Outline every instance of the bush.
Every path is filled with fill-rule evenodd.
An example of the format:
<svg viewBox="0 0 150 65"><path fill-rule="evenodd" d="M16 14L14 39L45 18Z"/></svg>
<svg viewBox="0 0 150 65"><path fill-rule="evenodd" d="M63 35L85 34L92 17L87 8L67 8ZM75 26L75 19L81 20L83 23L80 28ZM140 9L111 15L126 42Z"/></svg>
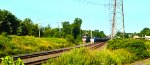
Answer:
<svg viewBox="0 0 150 65"><path fill-rule="evenodd" d="M69 43L75 43L75 40L73 36L71 35L67 35L67 37L66 38Z"/></svg>
<svg viewBox="0 0 150 65"><path fill-rule="evenodd" d="M3 36L7 36L7 32L2 32L1 35Z"/></svg>
<svg viewBox="0 0 150 65"><path fill-rule="evenodd" d="M129 50L128 51L135 54L136 56L137 54L138 59L142 59L150 56L149 52L146 50L148 49L146 45L145 46L145 41L141 40L131 39L114 39L116 40L112 40L108 41L108 45L107 48L112 50L124 48L123 49Z"/></svg>
<svg viewBox="0 0 150 65"><path fill-rule="evenodd" d="M24 65L24 62L19 58L15 61L14 62L13 57L7 56L3 58L0 59L2 60L1 64L4 65Z"/></svg>

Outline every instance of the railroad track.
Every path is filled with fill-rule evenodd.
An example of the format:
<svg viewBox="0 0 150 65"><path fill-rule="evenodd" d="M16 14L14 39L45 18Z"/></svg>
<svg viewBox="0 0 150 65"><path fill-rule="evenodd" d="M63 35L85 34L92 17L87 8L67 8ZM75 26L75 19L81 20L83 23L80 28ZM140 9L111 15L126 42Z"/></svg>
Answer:
<svg viewBox="0 0 150 65"><path fill-rule="evenodd" d="M74 48L79 48L85 46L83 47L87 47L91 49L95 49L98 48L104 44L106 42L100 42L98 43L91 44L77 45L79 46L65 48L53 50L50 51L38 52L31 54L21 55L17 56L13 56L14 60L17 60L18 58L22 59L25 64L26 65L40 65L42 63L47 61L48 59L53 58L58 58L56 57L60 56L61 53L67 51L68 51Z"/></svg>

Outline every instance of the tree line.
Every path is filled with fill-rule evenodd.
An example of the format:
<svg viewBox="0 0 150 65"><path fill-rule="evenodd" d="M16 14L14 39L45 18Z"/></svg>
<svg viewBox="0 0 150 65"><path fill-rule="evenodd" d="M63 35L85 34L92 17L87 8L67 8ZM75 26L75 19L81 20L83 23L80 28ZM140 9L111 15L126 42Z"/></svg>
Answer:
<svg viewBox="0 0 150 65"><path fill-rule="evenodd" d="M38 37L39 35L39 30L40 32L41 37L54 37L63 38L67 38L67 37L71 39L82 39L80 38L84 35L86 35L90 36L90 30L83 30L81 29L82 19L78 18L75 18L74 22L72 23L71 23L68 21L61 22L62 26L62 28L53 28L48 24L47 26L43 27L39 27L39 25L34 23L33 22L30 18L26 18L23 20L18 19L16 16L7 10L1 10L0 8L0 33L3 33L4 32L8 34L9 35L13 35L24 36L28 35L29 36L33 36ZM103 31L95 30L96 31L92 31L94 36L101 37L105 37L105 35Z"/></svg>
<svg viewBox="0 0 150 65"><path fill-rule="evenodd" d="M146 27L144 28L139 32L129 33L125 33L124 36L126 38L133 38L135 36L145 37L146 36L150 36L150 28ZM118 37L122 38L123 37L123 33L118 31L116 34L116 37Z"/></svg>

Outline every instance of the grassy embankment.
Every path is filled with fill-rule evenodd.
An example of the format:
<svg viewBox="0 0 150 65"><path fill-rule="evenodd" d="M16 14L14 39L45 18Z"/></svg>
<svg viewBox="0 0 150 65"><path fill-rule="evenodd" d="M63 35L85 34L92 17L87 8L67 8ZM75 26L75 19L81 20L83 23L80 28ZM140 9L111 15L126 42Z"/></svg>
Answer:
<svg viewBox="0 0 150 65"><path fill-rule="evenodd" d="M126 63L130 63L135 61L140 60L147 58L150 58L150 41L141 40L129 39L123 39L125 40L119 39L115 39L117 40L110 40L108 43L107 48L103 49L105 50L98 51L100 50L91 51L90 49L82 48L78 49L74 49L69 52L64 53L59 57L55 59L48 59L50 60L46 63L42 65L112 65L110 64L117 65L122 65Z"/></svg>
<svg viewBox="0 0 150 65"><path fill-rule="evenodd" d="M75 45L68 42L67 41L66 39L58 38L40 38L29 36L6 36L0 35L0 57L3 57L9 55L14 55L23 54L35 52L42 51L50 50L60 48L71 46Z"/></svg>

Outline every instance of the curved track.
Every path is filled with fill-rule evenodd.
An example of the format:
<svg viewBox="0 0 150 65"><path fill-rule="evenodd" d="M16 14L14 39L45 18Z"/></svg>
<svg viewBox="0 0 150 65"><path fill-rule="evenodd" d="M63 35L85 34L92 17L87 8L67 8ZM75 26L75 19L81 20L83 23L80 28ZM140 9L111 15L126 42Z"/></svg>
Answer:
<svg viewBox="0 0 150 65"><path fill-rule="evenodd" d="M48 51L41 52L37 52L32 54L21 55L17 56L13 56L14 60L17 60L18 58L22 59L25 64L26 65L39 65L44 62L45 62L49 59L52 58L56 58L63 52L68 51L74 48L79 48L85 46L83 47L87 47L91 49L95 49L101 47L103 45L104 45L105 42L99 42L92 44L88 44L78 45L74 47L71 47L59 49Z"/></svg>

